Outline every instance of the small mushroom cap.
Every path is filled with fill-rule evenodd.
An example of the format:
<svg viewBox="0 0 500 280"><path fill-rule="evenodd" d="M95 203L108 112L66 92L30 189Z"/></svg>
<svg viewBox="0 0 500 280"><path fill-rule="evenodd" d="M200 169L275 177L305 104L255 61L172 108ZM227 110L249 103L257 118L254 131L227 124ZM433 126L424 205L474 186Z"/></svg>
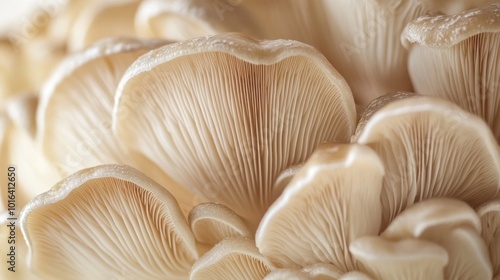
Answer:
<svg viewBox="0 0 500 280"><path fill-rule="evenodd" d="M219 243L199 259L193 266L190 275L190 280L234 279L261 279L276 268L264 257L258 251L254 244L253 240L239 237L229 237Z"/></svg>
<svg viewBox="0 0 500 280"><path fill-rule="evenodd" d="M383 219L383 229L399 213L413 203L434 197L448 197L460 199L473 206L477 206L499 195L500 189L500 158L499 147L488 126L479 118L462 110L456 105L441 99L423 96L407 95L405 99L397 98L374 113L354 138L358 143L368 145L378 153L384 163L387 174L384 178L381 200L384 208ZM378 104L376 99L372 104Z"/></svg>
<svg viewBox="0 0 500 280"><path fill-rule="evenodd" d="M347 142L354 131L356 116L354 102L348 86L345 81L328 63L324 57L311 47L295 41L257 41L237 34L225 34L199 38L162 47L148 53L136 61L128 70L121 81L116 94L113 121L115 134L131 148L137 148L161 167L177 181L206 199L226 205L250 223L253 231L265 211L279 194L272 189L278 176L284 169L305 161L315 148L326 141Z"/></svg>
<svg viewBox="0 0 500 280"><path fill-rule="evenodd" d="M435 198L423 201L413 205L398 215L381 235L382 237L393 240L401 240L407 238L418 238L427 240L435 243L441 246L448 252L449 262L445 269L445 279L459 279L463 277L466 279L491 279L492 275L492 269L488 254L488 249L485 244L480 235L481 223L479 218L474 210L464 202L458 200L446 198Z"/></svg>
<svg viewBox="0 0 500 280"><path fill-rule="evenodd" d="M500 279L500 200L496 199L478 207L477 212L480 218L482 226L481 234L486 245L489 251L490 260L491 260L493 268L493 274L495 280Z"/></svg>
<svg viewBox="0 0 500 280"><path fill-rule="evenodd" d="M446 198L434 198L423 201L411 206L396 217L382 234L382 237L393 240L399 240L411 237L414 238L422 238L432 240L436 240L445 233L450 232L452 229L461 227L470 228L479 233L481 228L481 223L475 211L464 202L459 200Z"/></svg>
<svg viewBox="0 0 500 280"><path fill-rule="evenodd" d="M444 268L448 262L448 256L446 251L441 247L431 242L415 239L406 239L398 241L390 241L380 237L370 236L366 236L352 242L350 246L350 251L355 258L363 265L367 272L375 279L407 279L409 280L444 279Z"/></svg>
<svg viewBox="0 0 500 280"><path fill-rule="evenodd" d="M252 235L243 220L231 210L222 204L214 203L204 203L196 206L190 211L188 220L196 240L201 243L210 245L214 245L226 238L231 237L240 237L251 238Z"/></svg>
<svg viewBox="0 0 500 280"><path fill-rule="evenodd" d="M321 262L334 264L341 273L356 269L356 264L348 253L348 247L351 242L361 236L377 234L380 228L381 212L380 198L381 181L384 174L383 164L375 153L365 145L332 144L319 147L292 180L281 195L269 209L260 223L256 236L256 244L262 254L279 267L301 267Z"/></svg>
<svg viewBox="0 0 500 280"><path fill-rule="evenodd" d="M29 257L30 267L38 274L45 277L64 279L101 279L109 277L122 277L132 279L185 279L191 266L198 257L195 239L174 197L160 185L131 167L116 165L103 165L96 167L82 170L68 177L57 184L49 191L36 197L21 211L20 222L21 229L29 248Z"/></svg>

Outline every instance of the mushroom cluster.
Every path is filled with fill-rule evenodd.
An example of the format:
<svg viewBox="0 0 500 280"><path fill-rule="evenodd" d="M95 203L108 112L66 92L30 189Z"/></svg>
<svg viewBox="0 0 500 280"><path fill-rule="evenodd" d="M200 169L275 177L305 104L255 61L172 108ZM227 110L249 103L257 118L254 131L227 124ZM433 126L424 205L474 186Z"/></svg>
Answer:
<svg viewBox="0 0 500 280"><path fill-rule="evenodd" d="M3 188L0 194L0 255L9 257L0 271L0 279L269 279L381 279L500 280L500 1L320 0L316 1L264 0L66 0L40 1L22 0L26 5L4 26L0 20L0 165L8 176L0 176ZM5 187L15 181L15 190Z"/></svg>

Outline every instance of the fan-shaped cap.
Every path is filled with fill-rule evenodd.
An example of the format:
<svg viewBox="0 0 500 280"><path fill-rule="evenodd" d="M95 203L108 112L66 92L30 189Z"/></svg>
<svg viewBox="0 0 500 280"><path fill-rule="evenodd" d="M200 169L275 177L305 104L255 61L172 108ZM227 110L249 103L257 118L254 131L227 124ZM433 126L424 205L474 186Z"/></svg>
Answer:
<svg viewBox="0 0 500 280"><path fill-rule="evenodd" d="M381 183L384 173L383 164L375 153L370 148L361 145L337 144L324 145L316 151L292 180L281 195L269 209L260 224L256 236L256 244L262 254L279 267L292 267L305 266L321 262L334 264L338 270L344 273L356 269L356 265L349 254L348 249L349 244L358 237L377 234L380 228L381 212L380 197Z"/></svg>
<svg viewBox="0 0 500 280"><path fill-rule="evenodd" d="M479 118L464 111L452 103L436 98L421 96L410 97L402 99L398 99L384 106L372 115L363 128L357 131L356 139L358 143L370 146L378 153L384 163L387 174L384 179L381 199L384 207L383 228L400 212L415 202L435 197L450 197L462 200L473 206L477 206L499 195L500 179L500 158L498 145L486 124Z"/></svg>
<svg viewBox="0 0 500 280"><path fill-rule="evenodd" d="M196 206L189 212L189 223L197 241L204 244L214 245L228 237L242 237L249 238L253 237L243 220L231 210L222 204L214 203L204 203Z"/></svg>
<svg viewBox="0 0 500 280"><path fill-rule="evenodd" d="M275 269L273 265L260 254L255 246L254 240L238 237L229 237L219 243L199 259L193 266L190 275L191 280L233 279L262 279L269 273Z"/></svg>
<svg viewBox="0 0 500 280"><path fill-rule="evenodd" d="M481 225L479 218L473 209L464 202L459 200L446 198L434 198L423 201L411 206L396 217L382 234L383 237L394 240L399 240L411 237L414 238L422 238L432 240L437 240L442 236L454 229L459 227L470 228L479 233Z"/></svg>
<svg viewBox="0 0 500 280"><path fill-rule="evenodd" d="M268 207L277 197L272 187L280 172L288 167L305 161L315 147L326 141L347 142L354 129L356 118L354 103L349 88L343 79L316 50L299 42L279 40L275 41L259 41L233 34L225 34L194 39L159 48L141 57L129 69L121 81L116 96L113 123L116 135L131 147L137 148L163 168L178 182L210 200L222 203L255 225Z"/></svg>
<svg viewBox="0 0 500 280"><path fill-rule="evenodd" d="M375 279L406 279L411 280L444 279L444 268L448 262L448 256L446 251L441 247L433 243L427 241L415 239L406 239L398 241L390 241L380 237L371 236L367 236L356 240L350 245L350 251L357 260L362 263L367 272Z"/></svg>
<svg viewBox="0 0 500 280"><path fill-rule="evenodd" d="M409 24L402 35L402 40L410 50L408 68L416 91L422 94L442 97L455 103L465 110L479 116L489 125L498 142L500 139L500 48L500 2L492 4L454 15L424 16Z"/></svg>
<svg viewBox="0 0 500 280"><path fill-rule="evenodd" d="M489 251L490 259L492 263L493 268L494 280L500 279L500 200L494 200L478 207L477 212L480 218L482 225L481 234L486 245Z"/></svg>
<svg viewBox="0 0 500 280"><path fill-rule="evenodd" d="M110 277L133 279L184 279L198 256L195 239L174 197L157 183L131 167L115 165L105 165L82 170L56 184L49 192L39 195L23 209L20 219L21 229L30 249L30 266L36 273L46 277L54 277L62 279L102 279Z"/></svg>
<svg viewBox="0 0 500 280"><path fill-rule="evenodd" d="M472 279L491 279L492 275L491 263L488 254L488 250L480 235L481 223L474 210L464 202L458 200L445 198L435 198L420 202L410 207L397 216L387 229L382 233L382 237L394 240L399 240L407 238L419 238L434 242L442 247L448 252L449 262L445 269L445 279L457 279L461 278Z"/></svg>

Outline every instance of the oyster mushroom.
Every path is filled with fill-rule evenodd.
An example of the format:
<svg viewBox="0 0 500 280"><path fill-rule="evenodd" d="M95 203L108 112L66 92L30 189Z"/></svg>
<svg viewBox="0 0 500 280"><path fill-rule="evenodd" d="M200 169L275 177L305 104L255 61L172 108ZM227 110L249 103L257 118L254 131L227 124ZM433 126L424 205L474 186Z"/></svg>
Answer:
<svg viewBox="0 0 500 280"><path fill-rule="evenodd" d="M185 279L198 254L194 237L174 197L160 185L131 167L114 165L105 165L79 171L56 184L50 191L38 196L21 211L20 224L23 235L28 245L30 268L42 277L64 279L104 279L117 276L129 279Z"/></svg>
<svg viewBox="0 0 500 280"><path fill-rule="evenodd" d="M274 266L259 253L253 241L249 239L238 237L229 237L218 244L204 255L194 264L190 274L190 280L234 279L263 279L265 275L275 270Z"/></svg>
<svg viewBox="0 0 500 280"><path fill-rule="evenodd" d="M482 227L481 228L481 235L489 250L489 254L493 267L494 280L500 279L500 200L494 200L478 207L477 212L480 218Z"/></svg>
<svg viewBox="0 0 500 280"><path fill-rule="evenodd" d="M260 223L256 236L256 243L261 253L278 267L302 267L318 263L332 263L339 272L343 273L357 269L357 265L348 252L348 247L350 243L361 236L377 234L380 227L381 213L380 194L382 178L384 174L383 164L375 153L370 148L360 145L338 144L324 145L315 152L287 186L281 195L268 210Z"/></svg>
<svg viewBox="0 0 500 280"><path fill-rule="evenodd" d="M482 118L489 125L498 142L500 139L500 48L500 2L495 3L449 16L443 15L421 17L409 24L405 29L402 36L402 41L410 51L408 62L408 68L416 91L423 94L442 97L455 103L465 110Z"/></svg>
<svg viewBox="0 0 500 280"><path fill-rule="evenodd" d="M302 271L298 269L279 269L270 273L263 278L263 280L312 280L312 279L307 273Z"/></svg>
<svg viewBox="0 0 500 280"><path fill-rule="evenodd" d="M355 258L363 265L371 277L375 279L409 279L407 280L445 279L443 271L445 266L448 262L448 256L446 251L441 247L431 242L417 239L405 239L398 241L390 241L381 237L371 236L367 236L355 240L350 246L350 251Z"/></svg>
<svg viewBox="0 0 500 280"><path fill-rule="evenodd" d="M481 221L472 208L462 201L445 198L435 198L418 203L407 209L397 216L394 220L382 234L381 236L392 240L401 240L407 238L418 238L433 242L439 245L448 252L449 261L444 271L445 279L492 279L493 274L491 263L489 259L488 248L482 239L480 234L481 226Z"/></svg>
<svg viewBox="0 0 500 280"><path fill-rule="evenodd" d="M58 168L64 177L81 169L101 164L118 163L131 165L139 169L160 183L176 196L182 206L184 213L188 213L194 202L194 196L184 188L176 184L148 159L129 148L114 137L111 128L111 117L114 93L121 77L131 63L141 55L153 48L168 43L160 40L108 39L99 42L86 49L74 54L66 59L53 74L43 88L37 118L37 137L44 152L47 156Z"/></svg>
<svg viewBox="0 0 500 280"><path fill-rule="evenodd" d="M113 121L115 134L130 147L135 147L165 170L176 181L194 191L203 198L224 204L249 222L251 229L255 227L269 205L274 201L281 191L273 188L273 184L280 173L287 168L305 161L315 147L326 141L347 142L354 129L356 118L355 107L349 88L343 79L316 50L306 45L292 41L259 41L233 34L226 34L199 38L159 48L143 56L134 63L124 75L116 93Z"/></svg>
<svg viewBox="0 0 500 280"><path fill-rule="evenodd" d="M450 197L462 200L474 207L486 202L499 195L500 187L500 158L499 149L494 137L485 123L477 117L462 110L456 105L441 99L407 93L396 93L374 100L364 113L353 140L358 143L368 145L378 153L384 163L387 174L384 178L381 200L384 208L382 229L384 229L395 216L413 203L434 197Z"/></svg>

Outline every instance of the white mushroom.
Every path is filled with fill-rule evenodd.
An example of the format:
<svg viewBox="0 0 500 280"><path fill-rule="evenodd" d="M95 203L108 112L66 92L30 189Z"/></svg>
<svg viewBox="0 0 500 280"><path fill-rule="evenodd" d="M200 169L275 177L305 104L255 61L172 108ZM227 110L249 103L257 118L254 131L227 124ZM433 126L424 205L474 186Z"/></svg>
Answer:
<svg viewBox="0 0 500 280"><path fill-rule="evenodd" d="M364 267L371 276L376 279L391 280L398 280L402 279L409 280L417 280L440 279L444 280L444 268L448 261L448 256L446 251L441 247L433 243L427 241L415 239L404 239L400 241L390 241L381 237L367 236L356 240L350 245L350 250L353 255Z"/></svg>
<svg viewBox="0 0 500 280"><path fill-rule="evenodd" d="M344 80L317 51L306 45L292 41L259 41L233 34L199 38L170 45L157 49L143 56L134 63L124 75L117 90L113 117L115 134L131 148L137 148L177 181L206 199L224 204L248 221L254 229L267 208L279 194L272 187L282 170L305 161L316 147L326 141L347 142L354 129L356 118L354 103L348 87Z"/></svg>
<svg viewBox="0 0 500 280"><path fill-rule="evenodd" d="M424 239L436 243L442 247L447 251L449 258L449 262L445 269L445 279L491 279L493 274L490 259L489 261L488 249L480 234L481 223L474 210L463 201L445 198L427 199L410 207L397 216L387 229L382 233L382 237L394 240L399 240L407 238L415 238Z"/></svg>
<svg viewBox="0 0 500 280"><path fill-rule="evenodd" d="M377 234L380 228L381 214L380 194L382 178L384 174L383 164L374 151L363 145L333 144L320 147L310 158L287 186L281 195L269 209L260 224L256 236L256 244L262 254L279 267L295 267L311 265L320 262L333 264L337 270L344 273L358 268L348 251L349 243L362 236Z"/></svg>
<svg viewBox="0 0 500 280"><path fill-rule="evenodd" d="M31 269L42 277L64 279L107 279L117 276L124 279L185 279L198 254L194 237L174 197L160 185L136 170L126 166L104 165L80 171L58 183L48 192L38 196L23 209L20 219L21 229L29 248L29 260Z"/></svg>
<svg viewBox="0 0 500 280"><path fill-rule="evenodd" d="M500 1L489 5L448 16L442 15L420 17L407 26L402 36L403 43L410 49L408 68L416 91L422 94L442 97L455 103L465 110L474 114L484 119L491 129L497 140L500 141L500 47Z"/></svg>
<svg viewBox="0 0 500 280"><path fill-rule="evenodd" d="M499 195L500 189L500 157L499 148L490 130L481 119L460 109L457 105L437 98L401 93L383 97L372 102L361 121L353 141L370 146L378 153L384 163L387 174L384 179L381 199L384 207L383 228L400 212L413 203L434 197L450 197L462 200L473 206L477 206Z"/></svg>

